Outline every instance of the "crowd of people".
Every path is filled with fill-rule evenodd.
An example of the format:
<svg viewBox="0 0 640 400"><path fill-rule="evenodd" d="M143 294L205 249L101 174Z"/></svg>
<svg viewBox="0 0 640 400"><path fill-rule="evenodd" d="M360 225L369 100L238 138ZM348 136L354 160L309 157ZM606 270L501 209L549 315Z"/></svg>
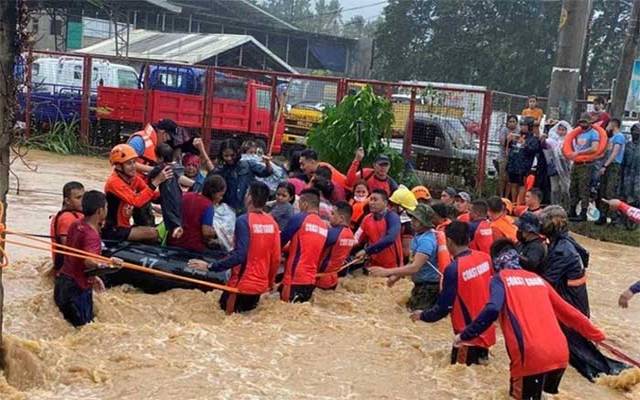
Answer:
<svg viewBox="0 0 640 400"><path fill-rule="evenodd" d="M567 210L572 221L586 221L589 203L594 201L598 211L596 224L603 225L610 223L614 225L621 224L623 218L611 210L604 199L620 198L633 205L640 206L640 122L631 127L631 139L627 140L621 130L621 120L610 116L605 110L605 98L597 97L593 102L593 111L582 113L575 128L580 130L573 141L570 151L566 151L565 140L574 129L567 121L543 121L544 111L539 107L535 96L530 96L520 119L515 115L508 116L504 127L499 132L500 153L495 163L499 179L499 196L509 198L514 204L523 205L526 190L532 187L540 188L542 203L560 205ZM603 137L599 135L598 128L606 131L606 151L599 151Z"/></svg>
<svg viewBox="0 0 640 400"><path fill-rule="evenodd" d="M499 319L511 362L511 395L516 398L538 398L542 392L556 393L571 352L571 363L590 379L593 371L585 368L584 347L606 336L590 322L586 272L590 254L567 233L569 216L563 207L552 205L542 187L524 188L525 177L535 159L548 150L552 139L534 133L537 114L534 109L521 126L520 133L515 133L517 119L508 118L509 133L505 137L505 195L481 199L448 186L436 199L425 185L409 188L395 182L389 174L390 159L378 154L371 166L363 166L364 150L357 149L346 175L321 160L312 148L294 154L286 167L277 164L252 141L239 146L233 139L220 144L216 160L211 160L201 139L183 140L174 121L162 120L133 135L126 144L115 145L110 154L112 169L103 191L85 191L82 183L70 182L63 189L63 209L51 220L52 241L99 255L102 240L140 242L171 246L203 254L223 250L228 254L211 262L193 258L189 267L215 272L238 292L223 292L219 307L229 313L250 311L257 307L263 294L277 290L283 302L305 302L311 300L315 290L335 290L344 274L362 274L386 278L390 287L403 278L411 279L413 286L407 306L414 321L435 322L450 315L455 338L451 354L451 363L480 364L488 362L488 349L496 343L493 322ZM93 320L92 290L105 288L99 277L88 277L86 269L119 267L121 260L111 259L111 266L53 253L56 275L54 299L66 320L78 327ZM640 211L612 198L606 190L602 202L637 219ZM608 171L623 152L620 147L605 158L600 176L617 183ZM550 186L555 200L568 193L572 202L579 198L559 179ZM640 281L620 296L620 305L626 307L631 296L640 290ZM614 373L622 367L607 358L598 373ZM550 156L546 175L555 176L551 171L556 156ZM162 215L163 224L156 226L154 213ZM563 123L554 128L561 140ZM608 125L619 128L613 119Z"/></svg>

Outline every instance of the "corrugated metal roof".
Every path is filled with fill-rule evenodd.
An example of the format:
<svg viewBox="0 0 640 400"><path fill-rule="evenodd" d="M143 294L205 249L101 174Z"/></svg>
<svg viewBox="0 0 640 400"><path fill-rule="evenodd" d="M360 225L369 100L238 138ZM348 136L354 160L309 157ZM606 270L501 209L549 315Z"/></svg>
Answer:
<svg viewBox="0 0 640 400"><path fill-rule="evenodd" d="M128 56L134 58L144 58L191 64L197 64L207 59L214 57L227 51L249 43L253 44L287 71L295 73L294 69L254 38L248 35L214 34L190 33L167 33L143 30L130 31ZM115 55L115 40L112 38L82 49L77 50L77 52L98 55Z"/></svg>

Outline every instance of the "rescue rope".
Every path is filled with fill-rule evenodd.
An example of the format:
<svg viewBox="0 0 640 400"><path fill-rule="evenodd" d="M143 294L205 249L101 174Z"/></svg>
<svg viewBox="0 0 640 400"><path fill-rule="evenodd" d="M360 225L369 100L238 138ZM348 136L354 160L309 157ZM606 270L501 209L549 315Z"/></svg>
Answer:
<svg viewBox="0 0 640 400"><path fill-rule="evenodd" d="M635 366L636 367L640 368L640 362L635 360L618 349L611 344L606 341L603 341L598 344L605 349L615 356L626 362Z"/></svg>

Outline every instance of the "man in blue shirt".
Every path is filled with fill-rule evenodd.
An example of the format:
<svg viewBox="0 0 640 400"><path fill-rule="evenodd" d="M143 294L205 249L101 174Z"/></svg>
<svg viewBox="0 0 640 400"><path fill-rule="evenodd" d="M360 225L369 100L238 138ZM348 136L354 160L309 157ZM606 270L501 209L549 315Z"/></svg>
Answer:
<svg viewBox="0 0 640 400"><path fill-rule="evenodd" d="M409 301L407 305L411 310L422 310L431 308L436 302L438 298L440 279L440 273L437 268L437 254L438 246L433 221L435 213L430 206L419 203L414 211L408 211L415 234L411 244L411 250L412 256L409 264L395 268L370 267L369 271L372 276L388 277L388 285L391 286L404 276L411 276L414 284Z"/></svg>
<svg viewBox="0 0 640 400"><path fill-rule="evenodd" d="M610 120L607 130L610 135L606 152L602 159L602 163L600 168L597 173L600 178L600 185L598 195L598 208L600 212L600 219L595 223L598 225L604 225L608 222L607 217L613 215L614 210L610 211L608 205L600 200L604 198L609 199L618 197L618 191L622 174L622 166L626 140L624 136L620 131L621 121L615 118Z"/></svg>
<svg viewBox="0 0 640 400"><path fill-rule="evenodd" d="M575 161L571 173L569 218L573 221L578 222L587 220L587 211L590 199L591 177L594 161ZM573 153L566 157L573 162L577 156L593 154L597 151L600 139L598 133L592 128L589 113L583 113L578 121L578 126L582 129L582 133L577 136L573 144ZM578 217L575 211L579 201L581 205L581 211Z"/></svg>

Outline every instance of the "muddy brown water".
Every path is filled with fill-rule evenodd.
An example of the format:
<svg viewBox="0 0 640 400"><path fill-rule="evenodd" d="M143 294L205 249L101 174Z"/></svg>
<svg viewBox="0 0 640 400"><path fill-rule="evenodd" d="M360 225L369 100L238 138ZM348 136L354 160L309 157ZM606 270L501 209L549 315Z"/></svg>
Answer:
<svg viewBox="0 0 640 400"><path fill-rule="evenodd" d="M343 280L336 292L317 292L312 304L285 304L272 297L265 299L257 310L246 315L226 317L216 306L219 293L177 290L157 295L146 295L132 288L120 287L95 295L95 322L78 330L65 323L52 301L52 282L45 272L50 268L48 255L10 245L11 266L4 270L6 370L0 376L0 399L265 399L507 399L508 361L502 337L491 351L490 365L469 367L448 364L452 334L449 319L431 325L410 322L403 305L412 284L403 281L390 290L382 280L360 277ZM61 156L33 151L26 158L39 168L36 173L14 164L23 192L9 195L8 228L47 234L50 216L60 206L60 195L39 192L59 192L66 181L77 179L90 189L100 189L109 171L107 161L93 158ZM640 253L638 249L579 238L592 254L589 289L594 321L629 354L640 359L640 299L634 299L629 310L617 308L617 295L634 280L640 279ZM640 369L592 385L569 367L556 399L640 399Z"/></svg>

